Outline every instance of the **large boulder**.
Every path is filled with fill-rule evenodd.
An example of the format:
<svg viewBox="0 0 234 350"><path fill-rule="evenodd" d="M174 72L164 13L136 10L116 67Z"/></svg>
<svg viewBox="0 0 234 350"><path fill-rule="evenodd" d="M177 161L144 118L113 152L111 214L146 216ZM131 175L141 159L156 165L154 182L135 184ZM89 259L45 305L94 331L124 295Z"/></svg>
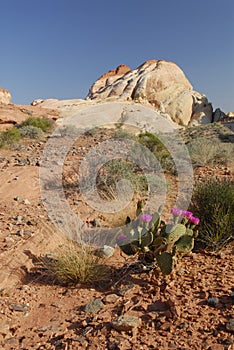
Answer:
<svg viewBox="0 0 234 350"><path fill-rule="evenodd" d="M124 65L119 66L116 70L110 71L106 74L102 75L92 86L85 100L96 100L121 99L138 102L144 104L153 106L157 111L168 114L173 121L180 125L188 125L191 123L206 123L212 121L212 114L213 110L206 97L193 90L192 86L181 69L175 63L162 60L150 60L133 70Z"/></svg>
<svg viewBox="0 0 234 350"><path fill-rule="evenodd" d="M11 102L12 97L11 96L10 92L8 90L0 88L0 103L3 104L10 104Z"/></svg>

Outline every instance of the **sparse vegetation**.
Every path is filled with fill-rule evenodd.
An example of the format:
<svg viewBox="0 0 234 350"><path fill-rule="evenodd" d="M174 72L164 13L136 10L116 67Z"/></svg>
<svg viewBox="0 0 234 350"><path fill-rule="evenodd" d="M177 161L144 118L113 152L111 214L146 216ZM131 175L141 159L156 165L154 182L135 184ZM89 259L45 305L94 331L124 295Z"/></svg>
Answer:
<svg viewBox="0 0 234 350"><path fill-rule="evenodd" d="M114 134L115 139L116 138L129 139L135 140L136 138L136 136L132 133L130 133L130 132L126 130L121 128L117 128L117 129Z"/></svg>
<svg viewBox="0 0 234 350"><path fill-rule="evenodd" d="M41 128L36 127L31 125L26 125L19 129L20 133L20 134L22 137L26 137L35 139L42 138L44 134L44 133Z"/></svg>
<svg viewBox="0 0 234 350"><path fill-rule="evenodd" d="M68 244L60 248L57 253L54 254L52 258L48 259L43 259L43 264L50 278L56 282L62 284L70 283L74 284L81 283L93 283L102 281L107 279L109 275L109 269L104 265L100 265L100 258L94 255L92 249L89 247L81 246L74 242L69 242Z"/></svg>
<svg viewBox="0 0 234 350"><path fill-rule="evenodd" d="M107 163L101 168L97 177L97 182L96 180L98 190L100 194L103 198L114 200L117 196L117 190L118 182L124 179L129 181L131 184L135 193L142 193L142 195L147 192L148 187L146 178L140 169L134 164L130 162L120 159L113 159Z"/></svg>
<svg viewBox="0 0 234 350"><path fill-rule="evenodd" d="M234 180L221 180L214 178L212 178L204 183L197 183L194 190L191 207L195 214L199 216L201 219L199 230L200 234L196 242L196 246L202 248L206 248L214 250L218 250L234 239Z"/></svg>
<svg viewBox="0 0 234 350"><path fill-rule="evenodd" d="M210 140L212 139L207 139L203 137L203 138L194 139L189 145L189 149L191 158L194 165L199 166L213 166L217 164L221 164L225 165L229 162L230 157L234 155L234 149L233 144L229 143L223 143L217 139Z"/></svg>
<svg viewBox="0 0 234 350"><path fill-rule="evenodd" d="M53 129L53 125L54 125L52 120L45 118L38 117L34 117L30 116L30 117L25 120L25 121L21 123L21 127L30 126L36 127L40 129L44 132L49 132Z"/></svg>
<svg viewBox="0 0 234 350"><path fill-rule="evenodd" d="M148 148L153 154L160 164L163 169L169 171L173 173L175 173L175 166L174 162L170 153L166 147L163 143L157 136L149 132L139 133L137 140L140 144ZM135 152L139 152L143 153L140 147L133 151ZM142 153L142 158L143 160L144 156Z"/></svg>
<svg viewBox="0 0 234 350"><path fill-rule="evenodd" d="M20 134L19 130L13 127L6 130L7 131L0 132L0 147L11 147L15 145L20 139Z"/></svg>

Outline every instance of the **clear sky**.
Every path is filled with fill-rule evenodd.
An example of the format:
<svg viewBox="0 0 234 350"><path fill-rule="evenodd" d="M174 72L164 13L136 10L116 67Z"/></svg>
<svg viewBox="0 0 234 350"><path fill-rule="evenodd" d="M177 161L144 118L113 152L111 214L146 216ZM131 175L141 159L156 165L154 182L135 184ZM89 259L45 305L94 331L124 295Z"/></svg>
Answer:
<svg viewBox="0 0 234 350"><path fill-rule="evenodd" d="M13 103L26 104L37 98L56 98L60 99L83 98L87 95L90 85L103 73L123 63L134 69L148 59L163 59L172 61L180 66L196 90L207 95L214 108L220 107L225 112L234 111L234 0L88 0L0 0L0 86L11 91L13 98Z"/></svg>

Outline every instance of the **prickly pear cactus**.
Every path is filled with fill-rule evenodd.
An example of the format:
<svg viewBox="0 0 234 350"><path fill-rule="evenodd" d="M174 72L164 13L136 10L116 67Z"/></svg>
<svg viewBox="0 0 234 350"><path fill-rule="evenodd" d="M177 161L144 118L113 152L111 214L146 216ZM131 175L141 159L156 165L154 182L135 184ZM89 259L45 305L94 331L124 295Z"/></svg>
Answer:
<svg viewBox="0 0 234 350"><path fill-rule="evenodd" d="M167 239L168 239L168 243L171 243L175 242L186 233L186 227L182 224L176 224L170 231L168 234Z"/></svg>
<svg viewBox="0 0 234 350"><path fill-rule="evenodd" d="M192 251L192 250L194 246L194 238L190 235L187 234L183 236L176 242L175 241L176 250L177 252L186 254Z"/></svg>
<svg viewBox="0 0 234 350"><path fill-rule="evenodd" d="M194 233L192 229L190 228L186 228L186 235L188 235L192 237L194 236Z"/></svg>
<svg viewBox="0 0 234 350"><path fill-rule="evenodd" d="M152 233L148 231L148 232L145 233L141 238L140 247L145 250L149 250L148 246L153 242L153 235Z"/></svg>
<svg viewBox="0 0 234 350"><path fill-rule="evenodd" d="M154 235L156 235L159 227L160 225L160 214L156 212L153 216L152 218L152 222L153 224L151 230Z"/></svg>
<svg viewBox="0 0 234 350"><path fill-rule="evenodd" d="M163 253L156 255L156 258L158 265L163 273L167 275L168 275L172 272L173 266L173 258L172 254L171 254L167 252L163 252Z"/></svg>
<svg viewBox="0 0 234 350"><path fill-rule="evenodd" d="M192 213L174 207L171 212L174 216L173 223L166 225L164 221L161 220L162 207L155 213L153 215L141 212L145 203L142 200L137 203L137 217L133 222L128 216L126 220L128 231L120 231L116 241L120 248L125 254L130 255L138 254L139 258L143 258L146 261L155 263L155 259L159 267L164 274L170 274L174 267L177 255L187 254L194 248L194 238L198 236L198 231L194 231L195 225L191 218ZM179 223L179 217L181 217L181 223ZM197 220L199 224L199 219L195 218L197 223Z"/></svg>
<svg viewBox="0 0 234 350"><path fill-rule="evenodd" d="M131 243L127 243L129 244L121 245L120 248L125 254L130 256L131 255L135 255L139 250L139 248L135 245Z"/></svg>
<svg viewBox="0 0 234 350"><path fill-rule="evenodd" d="M152 243L153 248L155 249L163 245L163 244L167 244L167 242L166 238L159 236L160 237L155 237Z"/></svg>

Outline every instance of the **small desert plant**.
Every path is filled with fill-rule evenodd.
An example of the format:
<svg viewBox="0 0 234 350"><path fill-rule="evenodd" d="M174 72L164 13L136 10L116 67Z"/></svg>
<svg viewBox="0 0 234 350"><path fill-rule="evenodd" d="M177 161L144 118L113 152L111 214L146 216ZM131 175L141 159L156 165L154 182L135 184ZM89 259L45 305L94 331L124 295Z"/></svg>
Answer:
<svg viewBox="0 0 234 350"><path fill-rule="evenodd" d="M197 237L196 247L202 247L214 250L220 249L234 239L234 180L220 180L215 178L211 178L204 183L197 183L195 186L192 198L191 209L201 218L200 227L200 234L198 239Z"/></svg>
<svg viewBox="0 0 234 350"><path fill-rule="evenodd" d="M137 193L146 192L148 187L146 178L139 168L130 162L120 159L113 159L105 164L100 170L98 174L96 183L98 191L102 197L105 197L111 199L115 199L117 195L117 190L118 182L124 179L130 182L136 194Z"/></svg>
<svg viewBox="0 0 234 350"><path fill-rule="evenodd" d="M81 246L74 242L69 242L68 244L58 250L58 252L52 255L52 258L43 260L44 267L45 267L50 277L55 281L62 284L71 283L75 284L80 283L93 283L102 281L107 279L109 275L109 269L104 265L99 264L100 258L94 255L93 250L89 247Z"/></svg>
<svg viewBox="0 0 234 350"><path fill-rule="evenodd" d="M45 118L35 117L30 116L30 117L25 120L25 121L21 123L21 127L28 126L33 126L39 128L44 132L50 132L53 128L53 121L49 119Z"/></svg>
<svg viewBox="0 0 234 350"><path fill-rule="evenodd" d="M138 137L139 142L148 148L149 148L150 151L156 153L160 153L165 157L170 155L170 154L165 146L159 138L154 134L148 132L144 132L139 134Z"/></svg>
<svg viewBox="0 0 234 350"><path fill-rule="evenodd" d="M75 127L77 126L71 125L66 125L62 127L63 128L58 129L58 131L61 135L63 137L72 136L72 137L77 135L78 137L79 133L79 130Z"/></svg>
<svg viewBox="0 0 234 350"><path fill-rule="evenodd" d="M10 128L5 131L1 132L0 133L0 147L1 147L8 146L6 147L12 146L20 140L20 133L18 129L14 128Z"/></svg>
<svg viewBox="0 0 234 350"><path fill-rule="evenodd" d="M193 140L188 146L188 147L192 161L195 165L202 166L212 166L216 164L227 164L231 154L234 155L234 149L232 144L227 144L222 142L216 138L212 140L204 138L199 138Z"/></svg>
<svg viewBox="0 0 234 350"><path fill-rule="evenodd" d="M114 133L114 137L117 138L124 139L128 139L135 140L136 138L134 134L129 132L129 131L126 130L121 128L117 128L117 129Z"/></svg>
<svg viewBox="0 0 234 350"><path fill-rule="evenodd" d="M127 217L126 222L127 226L122 230L119 231L120 235L117 236L116 241L122 251L127 255L134 255L138 254L139 258L146 262L152 263L156 263L164 274L170 274L174 268L177 257L186 254L190 253L194 246L194 239L198 234L197 230L193 230L199 223L199 219L193 216L193 213L177 208L173 208L171 211L174 217L174 221L166 225L165 223L161 222L161 214L162 208L159 208L159 211L153 214L143 213L133 222ZM141 207L138 206L136 214L141 213ZM178 223L180 219L182 223Z"/></svg>
<svg viewBox="0 0 234 350"><path fill-rule="evenodd" d="M19 129L20 133L20 134L22 137L35 138L42 138L44 134L44 133L41 128L36 127L31 125L26 125L28 126L23 126L23 127Z"/></svg>
<svg viewBox="0 0 234 350"><path fill-rule="evenodd" d="M170 153L167 148L157 135L148 132L144 132L139 134L137 139L140 144L148 148L153 154L159 162L161 167L165 170L172 171L170 172L175 172L175 165ZM142 152L142 147L137 147L139 148L135 148L134 152L139 152L144 153L146 152ZM142 153L142 157L144 158L144 156Z"/></svg>

